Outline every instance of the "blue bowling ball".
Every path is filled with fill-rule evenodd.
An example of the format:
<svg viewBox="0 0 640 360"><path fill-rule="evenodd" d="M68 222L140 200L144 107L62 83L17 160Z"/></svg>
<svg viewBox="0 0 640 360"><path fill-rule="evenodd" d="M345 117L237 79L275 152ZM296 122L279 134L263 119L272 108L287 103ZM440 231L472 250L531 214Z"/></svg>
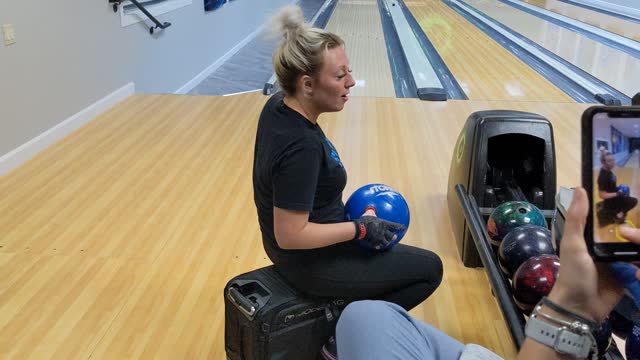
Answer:
<svg viewBox="0 0 640 360"><path fill-rule="evenodd" d="M625 351L628 360L640 360L640 323L636 323L633 327L631 331L626 338Z"/></svg>
<svg viewBox="0 0 640 360"><path fill-rule="evenodd" d="M622 194L624 196L629 196L630 194L630 189L628 185L627 185L622 184L618 186L618 193Z"/></svg>
<svg viewBox="0 0 640 360"><path fill-rule="evenodd" d="M389 221L405 225L405 229L401 231L397 232L397 238L386 247L379 250L386 250L396 245L404 236L409 226L410 220L410 212L408 204L400 193L388 186L383 184L368 184L356 190L349 198L345 205L345 216L347 221L352 221L358 219L365 211L369 207L375 208L376 217ZM371 250L376 250L365 241L357 241L358 245Z"/></svg>
<svg viewBox="0 0 640 360"><path fill-rule="evenodd" d="M555 251L552 244L552 236L550 231L545 227L534 225L522 225L510 231L501 242L499 247L498 254L499 265L505 274L510 277L514 274L520 265L530 258L542 255L554 255Z"/></svg>

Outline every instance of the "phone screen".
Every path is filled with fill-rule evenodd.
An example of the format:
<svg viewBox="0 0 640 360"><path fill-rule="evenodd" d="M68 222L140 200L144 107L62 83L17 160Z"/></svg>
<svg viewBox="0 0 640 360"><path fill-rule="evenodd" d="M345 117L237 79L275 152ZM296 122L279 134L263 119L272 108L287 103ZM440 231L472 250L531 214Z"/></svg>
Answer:
<svg viewBox="0 0 640 360"><path fill-rule="evenodd" d="M640 227L640 210L638 204L638 198L640 194L640 117L631 117L627 114L599 112L593 116L592 126L593 142L593 208L593 238L595 243L629 243L618 233L621 226Z"/></svg>

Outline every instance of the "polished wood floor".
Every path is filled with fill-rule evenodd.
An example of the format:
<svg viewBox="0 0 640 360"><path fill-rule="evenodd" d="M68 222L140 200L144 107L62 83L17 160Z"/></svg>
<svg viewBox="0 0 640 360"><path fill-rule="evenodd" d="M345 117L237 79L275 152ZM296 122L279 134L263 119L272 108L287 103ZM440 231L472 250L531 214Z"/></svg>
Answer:
<svg viewBox="0 0 640 360"><path fill-rule="evenodd" d="M229 97L204 97L169 95L138 95L131 97L12 172L0 179L0 358L113 359L224 359L223 286L230 277L270 263L263 252L252 195L251 170L256 122L266 97L253 93ZM403 242L433 250L442 256L445 268L444 280L437 292L411 313L462 341L482 344L509 360L516 353L483 271L463 267L458 257L447 210L446 196L449 165L456 138L469 113L480 110L505 109L532 111L548 117L554 125L559 186L579 185L579 119L585 105L570 103L475 101L424 102L414 99L354 97L340 113L322 115L320 123L337 148L350 175L344 197L364 183L384 182L403 192L412 209L412 225Z"/></svg>

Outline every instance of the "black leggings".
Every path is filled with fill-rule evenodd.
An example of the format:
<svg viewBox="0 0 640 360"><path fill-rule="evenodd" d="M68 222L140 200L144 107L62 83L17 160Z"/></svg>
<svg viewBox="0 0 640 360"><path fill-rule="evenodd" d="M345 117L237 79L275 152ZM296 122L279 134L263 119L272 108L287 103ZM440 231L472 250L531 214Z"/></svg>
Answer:
<svg viewBox="0 0 640 360"><path fill-rule="evenodd" d="M316 296L345 298L350 300L369 299L385 300L399 305L407 310L414 308L431 295L440 284L443 274L443 267L440 258L433 252L415 247L399 244L390 250L382 253L368 253L353 242L348 242L321 249L314 250L312 253L299 256L289 256L285 259L280 258L276 265L276 270L295 287L308 294Z"/></svg>
<svg viewBox="0 0 640 360"><path fill-rule="evenodd" d="M604 226L617 222L620 222L624 219L618 219L616 214L622 212L626 218L627 212L634 208L637 205L638 201L635 197L623 196L617 196L617 197L605 200L597 204L597 213L599 225Z"/></svg>

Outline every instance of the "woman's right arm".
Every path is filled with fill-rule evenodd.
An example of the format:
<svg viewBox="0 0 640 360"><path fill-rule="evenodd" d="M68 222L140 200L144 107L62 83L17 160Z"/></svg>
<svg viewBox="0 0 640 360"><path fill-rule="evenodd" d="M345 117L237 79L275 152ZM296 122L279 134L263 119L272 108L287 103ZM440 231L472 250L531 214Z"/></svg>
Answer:
<svg viewBox="0 0 640 360"><path fill-rule="evenodd" d="M618 193L612 192L599 191L599 197L604 200L614 198L618 196Z"/></svg>
<svg viewBox="0 0 640 360"><path fill-rule="evenodd" d="M292 250L311 249L329 246L337 243L349 241L355 238L356 232L356 228L354 222L344 222L328 224L321 224L313 223L308 221L309 213L304 211L297 211L282 209L274 206L274 232L279 248Z"/></svg>

